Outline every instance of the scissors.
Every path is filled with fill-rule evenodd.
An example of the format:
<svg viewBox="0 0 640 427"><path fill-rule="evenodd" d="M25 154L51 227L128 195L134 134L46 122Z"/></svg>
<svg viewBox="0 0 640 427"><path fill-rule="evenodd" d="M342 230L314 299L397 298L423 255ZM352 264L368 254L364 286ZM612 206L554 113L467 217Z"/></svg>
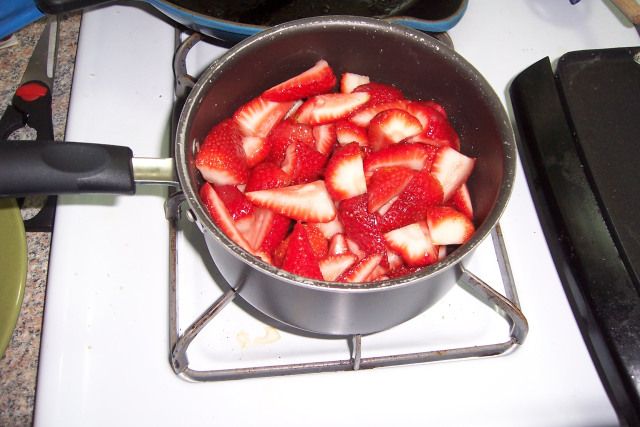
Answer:
<svg viewBox="0 0 640 427"><path fill-rule="evenodd" d="M56 17L50 17L37 43L18 87L9 105L0 119L0 139L7 140L14 131L28 126L36 132L36 140L54 140L54 133L52 119L52 93L56 60L57 56L58 28ZM55 216L56 196L49 196L38 214L32 218L25 221L25 228L29 231L51 231L53 227L53 221Z"/></svg>

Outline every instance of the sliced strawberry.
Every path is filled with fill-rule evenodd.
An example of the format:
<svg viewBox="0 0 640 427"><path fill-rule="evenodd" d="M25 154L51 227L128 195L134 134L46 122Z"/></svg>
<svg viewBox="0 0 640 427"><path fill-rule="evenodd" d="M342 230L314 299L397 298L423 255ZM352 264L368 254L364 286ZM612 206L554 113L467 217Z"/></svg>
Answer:
<svg viewBox="0 0 640 427"><path fill-rule="evenodd" d="M286 150L291 143L301 142L312 147L314 146L315 140L311 126L295 122L291 119L287 119L276 124L267 137L268 143L271 147L270 151L265 160L266 161L280 165L284 159Z"/></svg>
<svg viewBox="0 0 640 427"><path fill-rule="evenodd" d="M353 253L357 255L358 259L360 259L364 258L367 254L355 241L347 236L346 239L347 245L349 252Z"/></svg>
<svg viewBox="0 0 640 427"><path fill-rule="evenodd" d="M406 111L401 109L390 109L378 113L371 121L368 128L368 134L369 146L374 153L390 145L396 144L404 140L420 133L423 129L418 119Z"/></svg>
<svg viewBox="0 0 640 427"><path fill-rule="evenodd" d="M329 193L334 200L338 201L357 196L366 193L367 189L365 178L361 153L357 142L352 142L336 150L328 162L325 172L325 181L326 187Z"/></svg>
<svg viewBox="0 0 640 427"><path fill-rule="evenodd" d="M342 233L336 233L330 238L328 248L328 255L336 255L345 253L349 252L348 245L347 246L346 236Z"/></svg>
<svg viewBox="0 0 640 427"><path fill-rule="evenodd" d="M438 147L447 146L451 146L456 149L459 149L459 140L457 134L446 117L446 112L444 116L440 111L444 110L441 106L430 101L413 101L407 105L407 111L419 119L423 127L423 131L417 135L411 138L411 142L419 142L429 144Z"/></svg>
<svg viewBox="0 0 640 427"><path fill-rule="evenodd" d="M361 75L354 73L346 72L341 76L340 85L340 92L345 93L350 93L357 87L371 82L368 76Z"/></svg>
<svg viewBox="0 0 640 427"><path fill-rule="evenodd" d="M261 162L264 161L271 149L271 143L267 138L255 136L246 136L241 139L247 162L247 167L252 168Z"/></svg>
<svg viewBox="0 0 640 427"><path fill-rule="evenodd" d="M205 180L216 185L235 185L244 184L248 181L249 173L246 158L242 144L242 136L237 124L228 118L214 127L205 138L196 156L196 166Z"/></svg>
<svg viewBox="0 0 640 427"><path fill-rule="evenodd" d="M463 183L456 191L451 198L450 201L455 208L464 214L471 219L473 219L473 208L471 200L469 191L466 183Z"/></svg>
<svg viewBox="0 0 640 427"><path fill-rule="evenodd" d="M379 226L384 233L425 219L427 207L434 206L442 204L443 192L440 183L425 168L415 173L413 177L402 192L388 210L381 218Z"/></svg>
<svg viewBox="0 0 640 427"><path fill-rule="evenodd" d="M407 265L411 267L428 265L434 263L438 260L438 254L437 249L434 245L429 236L424 234L419 223L413 223L383 234L387 243L395 252L399 254Z"/></svg>
<svg viewBox="0 0 640 427"><path fill-rule="evenodd" d="M383 258L382 254L374 253L366 256L357 262L335 280L338 282L352 283L365 282L378 265L382 262Z"/></svg>
<svg viewBox="0 0 640 427"><path fill-rule="evenodd" d="M324 60L320 60L311 68L294 77L291 78L273 87L263 93L262 97L267 100L277 102L294 101L330 91L336 86L337 79L328 63Z"/></svg>
<svg viewBox="0 0 640 427"><path fill-rule="evenodd" d="M338 218L342 222L346 235L358 245L365 253L372 254L379 254L383 255L382 264L388 266L386 243L378 224L380 216L378 214L368 212L367 207L367 195L363 194L352 198L341 201L338 207Z"/></svg>
<svg viewBox="0 0 640 427"><path fill-rule="evenodd" d="M335 124L329 123L330 124L319 125L313 126L314 147L317 151L326 156L329 156L335 145L337 141L337 137L335 128Z"/></svg>
<svg viewBox="0 0 640 427"><path fill-rule="evenodd" d="M334 219L337 212L334 203L327 190L323 181L319 180L314 182L292 186L247 192L246 195L255 205L266 207L295 220L311 222L328 222Z"/></svg>
<svg viewBox="0 0 640 427"><path fill-rule="evenodd" d="M358 257L354 254L350 253L340 253L342 254L329 255L319 260L319 267L322 273L324 280L329 281L334 281L350 267L358 261Z"/></svg>
<svg viewBox="0 0 640 427"><path fill-rule="evenodd" d="M318 95L310 98L297 110L296 121L300 123L307 123L313 125L317 125L335 122L343 119L347 117L354 111L369 100L369 94L364 92L358 93L333 93Z"/></svg>
<svg viewBox="0 0 640 427"><path fill-rule="evenodd" d="M401 143L390 146L368 156L364 161L365 176L369 179L375 170L382 167L402 166L415 170L430 169L437 150L433 147L418 143Z"/></svg>
<svg viewBox="0 0 640 427"><path fill-rule="evenodd" d="M273 222L274 218L277 214L270 210L262 207L256 208L254 207L254 211L251 216L251 220L248 227L245 229L240 229L246 239L254 250L259 250Z"/></svg>
<svg viewBox="0 0 640 427"><path fill-rule="evenodd" d="M234 220L236 221L242 218L247 217L252 215L256 208L236 186L230 185L224 185L222 186L215 186L214 189L217 194L222 201Z"/></svg>
<svg viewBox="0 0 640 427"><path fill-rule="evenodd" d="M387 102L405 99L403 93L398 89L390 85L376 82L371 82L357 87L352 91L355 93L360 92L367 93L371 96L366 106Z"/></svg>
<svg viewBox="0 0 640 427"><path fill-rule="evenodd" d="M326 238L331 239L335 234L340 233L344 233L344 229L340 221L339 221L337 217L333 220L325 223L313 223L323 234Z"/></svg>
<svg viewBox="0 0 640 427"><path fill-rule="evenodd" d="M336 138L340 145L345 145L352 142L357 142L360 146L364 146L368 145L368 138L367 129L346 120L341 120L335 124Z"/></svg>
<svg viewBox="0 0 640 427"><path fill-rule="evenodd" d="M262 251L266 253L271 254L277 246L289 233L292 221L283 215L275 214L272 219L271 224L267 227L267 231L259 248ZM258 209L264 209L263 207Z"/></svg>
<svg viewBox="0 0 640 427"><path fill-rule="evenodd" d="M252 247L242 234L237 228L231 215L221 199L217 194L212 185L207 182L200 188L199 194L211 217L218 226L232 241L245 250L251 253L253 252Z"/></svg>
<svg viewBox="0 0 640 427"><path fill-rule="evenodd" d="M309 241L307 231L301 223L297 223L294 228L290 236L290 240L281 268L294 274L318 280L323 280L322 274L319 267L311 245Z"/></svg>
<svg viewBox="0 0 640 427"><path fill-rule="evenodd" d="M306 230L309 242L313 250L315 257L319 260L327 255L329 245L329 241L315 225L307 223L303 224Z"/></svg>
<svg viewBox="0 0 640 427"><path fill-rule="evenodd" d="M272 264L278 267L281 267L286 254L288 249L291 238L291 234L288 234L282 241L278 243L274 249L271 254L272 256Z"/></svg>
<svg viewBox="0 0 640 427"><path fill-rule="evenodd" d="M295 185L314 181L319 178L327 161L327 156L324 156L313 148L301 142L297 142L289 145L286 151L284 160L282 164L282 169L291 177L291 185Z"/></svg>
<svg viewBox="0 0 640 427"><path fill-rule="evenodd" d="M466 156L451 147L447 146L438 149L432 165L431 172L436 179L441 183L444 192L443 203L448 201L455 192L467 179L471 173L475 163L475 159Z"/></svg>
<svg viewBox="0 0 640 427"><path fill-rule="evenodd" d="M426 217L430 235L434 244L439 245L452 245L463 244L472 236L475 231L475 227L469 218L462 213L452 208L444 206L428 207Z"/></svg>
<svg viewBox="0 0 640 427"><path fill-rule="evenodd" d="M401 166L393 166L389 167L382 167L375 170L370 179L367 185L368 193L368 208L369 212L373 212L378 211L381 207L387 203L393 198L399 195L410 181L415 173L412 169Z"/></svg>
<svg viewBox="0 0 640 427"><path fill-rule="evenodd" d="M411 274L415 273L419 271L425 267L409 267L403 264L403 265L397 267L393 269L386 273L386 277L389 279L393 279Z"/></svg>
<svg viewBox="0 0 640 427"><path fill-rule="evenodd" d="M239 125L241 133L245 136L253 136L266 137L271 130L288 112L292 106L294 102L275 102L269 101L261 97L257 97L240 107L233 115L233 120Z"/></svg>
<svg viewBox="0 0 640 427"><path fill-rule="evenodd" d="M262 162L256 166L251 170L247 184L245 188L245 192L269 189L283 187L289 185L290 181L290 176L280 167L273 163L267 162Z"/></svg>
<svg viewBox="0 0 640 427"><path fill-rule="evenodd" d="M362 107L348 118L349 121L361 127L368 127L372 119L380 112L390 109L406 109L406 106L411 102L407 100L399 100L382 103L380 103Z"/></svg>

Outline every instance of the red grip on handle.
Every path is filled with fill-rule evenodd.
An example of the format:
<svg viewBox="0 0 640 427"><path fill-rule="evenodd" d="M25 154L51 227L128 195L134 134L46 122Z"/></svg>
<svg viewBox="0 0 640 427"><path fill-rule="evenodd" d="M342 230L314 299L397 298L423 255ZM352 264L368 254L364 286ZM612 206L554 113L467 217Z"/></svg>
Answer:
<svg viewBox="0 0 640 427"><path fill-rule="evenodd" d="M35 82L31 82L21 86L16 90L16 95L25 101L33 101L47 94L48 89L47 87Z"/></svg>

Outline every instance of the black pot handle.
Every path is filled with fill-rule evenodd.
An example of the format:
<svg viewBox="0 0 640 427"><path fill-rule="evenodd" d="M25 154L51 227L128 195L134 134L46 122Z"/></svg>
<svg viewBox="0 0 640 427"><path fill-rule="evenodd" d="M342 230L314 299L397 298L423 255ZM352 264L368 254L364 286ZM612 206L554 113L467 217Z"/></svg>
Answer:
<svg viewBox="0 0 640 427"><path fill-rule="evenodd" d="M135 185L132 161L133 155L130 148L118 146L83 143L44 141L17 141L11 140L0 143L0 198L73 193L90 193L135 194Z"/></svg>
<svg viewBox="0 0 640 427"><path fill-rule="evenodd" d="M48 14L55 15L75 11L89 7L108 3L114 0L34 0L34 3L39 10L44 14Z"/></svg>

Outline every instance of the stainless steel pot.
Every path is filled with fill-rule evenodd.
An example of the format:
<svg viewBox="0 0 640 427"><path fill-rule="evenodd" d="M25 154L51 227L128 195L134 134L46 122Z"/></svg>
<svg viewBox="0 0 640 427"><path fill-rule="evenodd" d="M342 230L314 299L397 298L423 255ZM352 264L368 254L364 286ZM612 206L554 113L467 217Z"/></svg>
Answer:
<svg viewBox="0 0 640 427"><path fill-rule="evenodd" d="M476 69L447 46L424 34L406 27L376 19L336 16L300 20L276 26L250 37L231 49L208 68L191 91L181 114L176 133L175 162L168 159L153 161L132 158L131 150L121 147L84 144L6 141L0 144L0 197L77 192L110 192L132 194L137 182L171 182L175 166L178 179L196 223L203 233L211 255L225 279L253 306L273 318L300 329L330 335L369 334L389 328L412 318L432 306L452 288L458 279L456 264L472 252L496 225L508 201L514 180L516 157L514 137L506 112L492 88ZM370 76L372 80L396 85L410 99L433 99L443 105L460 137L462 152L477 159L468 184L472 197L477 231L473 237L444 260L417 273L396 279L366 284L340 284L308 279L280 270L257 259L236 245L214 224L197 193L204 180L195 167L194 159L200 143L213 125L230 116L240 106L270 87L310 67L319 59L326 59L338 75L347 71Z"/></svg>
<svg viewBox="0 0 640 427"><path fill-rule="evenodd" d="M387 329L420 314L441 299L455 285L458 269L453 267L474 249L496 225L509 199L514 179L516 155L513 133L503 107L492 88L475 68L448 47L426 35L405 27L373 19L344 17L322 17L300 20L277 26L253 36L230 50L207 69L191 92L179 121L176 139L176 161L179 180L212 256L226 280L234 286L240 296L262 312L289 325L309 331L333 335L367 334ZM230 116L238 107L272 86L308 68L319 59L327 60L338 76L347 71L370 76L372 80L397 85L410 99L433 99L445 106L461 140L461 151L477 159L474 171L468 182L474 205L477 232L469 241L444 260L413 275L376 283L346 285L307 279L275 268L250 255L232 242L212 221L197 194L203 181L195 166L194 159L199 145L213 125Z"/></svg>

